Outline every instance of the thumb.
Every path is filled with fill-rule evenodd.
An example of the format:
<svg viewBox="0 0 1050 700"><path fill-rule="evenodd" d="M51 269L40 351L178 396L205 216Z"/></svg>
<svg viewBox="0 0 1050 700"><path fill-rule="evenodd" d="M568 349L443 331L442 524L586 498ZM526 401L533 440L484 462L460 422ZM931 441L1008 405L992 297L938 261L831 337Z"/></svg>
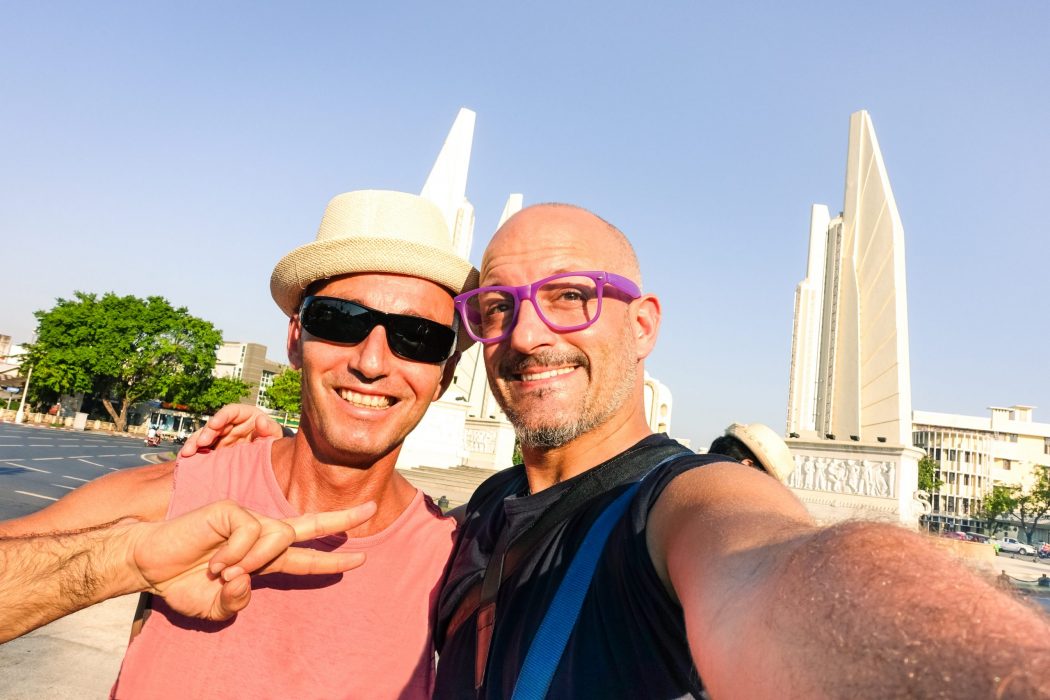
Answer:
<svg viewBox="0 0 1050 700"><path fill-rule="evenodd" d="M249 575L245 573L237 576L223 584L220 594L218 604L217 619L228 619L247 606L251 598L251 580Z"/></svg>

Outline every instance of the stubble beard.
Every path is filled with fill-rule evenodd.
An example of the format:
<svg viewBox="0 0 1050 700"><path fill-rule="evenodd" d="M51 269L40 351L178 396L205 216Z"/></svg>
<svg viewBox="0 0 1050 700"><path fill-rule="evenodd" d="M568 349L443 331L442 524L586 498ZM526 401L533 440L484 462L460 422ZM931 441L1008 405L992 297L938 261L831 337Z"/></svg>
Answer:
<svg viewBox="0 0 1050 700"><path fill-rule="evenodd" d="M603 396L592 387L582 398L579 410L566 412L562 415L536 417L532 415L535 411L519 411L508 401L504 392L494 392L494 396L514 428L516 436L522 447L543 450L559 448L600 427L616 414L631 397L636 379L635 370L638 360L628 354L630 335L628 328L622 345L623 351L604 379L611 387L611 393ZM585 356L578 352L544 353L532 356L519 356L502 361L500 375L506 378L511 372L518 373L530 366L549 366L570 362L587 371L592 382L596 379ZM553 391L541 390L531 397L533 401L539 401Z"/></svg>

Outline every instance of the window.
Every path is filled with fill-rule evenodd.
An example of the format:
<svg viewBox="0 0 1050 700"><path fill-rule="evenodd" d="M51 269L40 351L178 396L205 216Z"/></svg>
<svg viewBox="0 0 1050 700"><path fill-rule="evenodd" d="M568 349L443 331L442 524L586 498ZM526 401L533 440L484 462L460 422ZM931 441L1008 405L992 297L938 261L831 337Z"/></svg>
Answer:
<svg viewBox="0 0 1050 700"><path fill-rule="evenodd" d="M1046 454L1050 454L1050 437L1046 437L1045 439L1044 437L1044 453Z"/></svg>

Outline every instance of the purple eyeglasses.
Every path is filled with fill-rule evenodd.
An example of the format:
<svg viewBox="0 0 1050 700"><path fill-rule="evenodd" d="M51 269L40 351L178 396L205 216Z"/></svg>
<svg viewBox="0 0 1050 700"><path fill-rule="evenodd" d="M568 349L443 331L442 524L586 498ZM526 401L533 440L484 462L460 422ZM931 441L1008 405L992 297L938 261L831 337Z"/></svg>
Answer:
<svg viewBox="0 0 1050 700"><path fill-rule="evenodd" d="M557 274L523 286L487 286L458 295L454 300L468 334L477 342L492 343L502 341L510 335L516 323L521 303L530 299L538 315L549 328L563 332L582 330L593 324L600 316L604 289L607 284L632 299L641 297L641 291L634 282L622 276L602 271L576 271Z"/></svg>

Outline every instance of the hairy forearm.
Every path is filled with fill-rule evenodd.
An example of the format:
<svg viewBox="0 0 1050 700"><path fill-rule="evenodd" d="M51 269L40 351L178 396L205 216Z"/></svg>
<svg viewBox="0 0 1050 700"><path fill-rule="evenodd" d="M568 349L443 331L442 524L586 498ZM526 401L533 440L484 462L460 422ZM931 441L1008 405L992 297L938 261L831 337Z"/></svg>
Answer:
<svg viewBox="0 0 1050 700"><path fill-rule="evenodd" d="M1029 698L1050 696L1050 679L1038 671L1050 664L1050 625L1045 615L975 572L922 536L894 526L869 523L848 523L806 534L784 544L754 590L741 590L740 606L753 606L738 634L752 644L758 639L772 678L783 688L792 687L812 697L934 697Z"/></svg>
<svg viewBox="0 0 1050 700"><path fill-rule="evenodd" d="M129 563L130 529L127 525L109 524L81 531L5 538L0 538L0 643L7 641L60 617L108 598L142 589L143 583Z"/></svg>

